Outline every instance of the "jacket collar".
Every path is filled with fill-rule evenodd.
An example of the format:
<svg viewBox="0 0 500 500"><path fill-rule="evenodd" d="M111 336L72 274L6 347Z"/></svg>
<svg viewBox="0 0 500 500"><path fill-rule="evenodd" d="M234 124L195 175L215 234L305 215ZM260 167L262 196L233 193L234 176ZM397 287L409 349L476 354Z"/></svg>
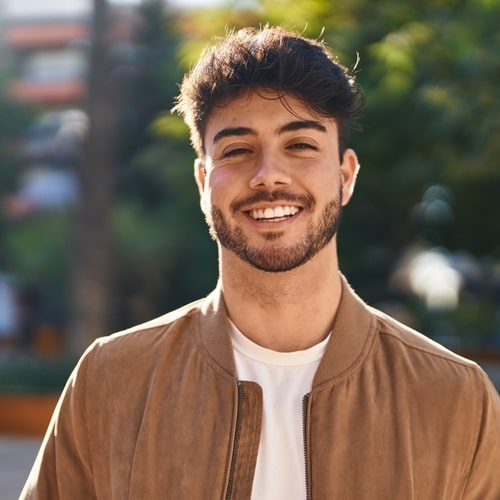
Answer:
<svg viewBox="0 0 500 500"><path fill-rule="evenodd" d="M330 339L327 345L325 353L314 378L313 387L318 387L330 381L334 381L349 375L363 360L373 341L374 335L374 329L372 325L374 318L368 307L356 294L341 274L342 289L340 302L337 311ZM225 305L220 282L215 289L202 303L199 327L199 333L202 344L216 364L220 372L229 377L236 379L236 371L231 341L227 310Z"/></svg>
<svg viewBox="0 0 500 500"><path fill-rule="evenodd" d="M215 289L206 298L202 303L198 327L198 332L201 343L215 362L219 372L224 375L234 379L236 378L236 371L228 318L226 306L223 298L221 281L219 280Z"/></svg>
<svg viewBox="0 0 500 500"><path fill-rule="evenodd" d="M313 381L313 389L333 380L338 380L347 376L362 362L369 350L373 341L375 329L373 327L374 317L367 306L352 289L343 275L341 275L342 290L341 297L334 322L331 336Z"/></svg>

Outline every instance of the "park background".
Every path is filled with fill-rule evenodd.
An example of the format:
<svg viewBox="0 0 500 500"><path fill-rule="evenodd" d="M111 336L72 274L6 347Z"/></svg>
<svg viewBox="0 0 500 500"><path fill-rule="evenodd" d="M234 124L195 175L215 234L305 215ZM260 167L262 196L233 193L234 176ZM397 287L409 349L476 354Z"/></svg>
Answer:
<svg viewBox="0 0 500 500"><path fill-rule="evenodd" d="M57 395L76 360L93 339L153 318L209 292L217 280L216 250L200 212L188 132L180 118L169 113L183 76L211 38L244 26L281 25L326 42L344 65L352 69L366 96L366 108L350 141L362 164L354 197L346 209L338 238L341 268L359 294L368 302L457 351L494 368L500 355L500 0L246 0L227 2L114 2L84 0L33 2L26 0L0 0L0 395L31 393ZM2 402L1 415L14 404Z"/></svg>

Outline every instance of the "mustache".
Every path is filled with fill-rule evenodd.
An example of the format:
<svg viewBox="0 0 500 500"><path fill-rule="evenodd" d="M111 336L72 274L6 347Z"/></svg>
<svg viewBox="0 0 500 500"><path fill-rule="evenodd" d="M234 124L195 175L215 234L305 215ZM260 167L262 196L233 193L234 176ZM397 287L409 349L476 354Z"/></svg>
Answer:
<svg viewBox="0 0 500 500"><path fill-rule="evenodd" d="M314 204L314 199L309 195L301 195L295 194L285 191L276 190L271 192L264 191L255 193L255 194L247 198L241 200L237 200L232 203L230 207L233 212L243 210L247 206L260 202L275 202L279 201L284 202L288 202L302 206L305 210L311 210Z"/></svg>

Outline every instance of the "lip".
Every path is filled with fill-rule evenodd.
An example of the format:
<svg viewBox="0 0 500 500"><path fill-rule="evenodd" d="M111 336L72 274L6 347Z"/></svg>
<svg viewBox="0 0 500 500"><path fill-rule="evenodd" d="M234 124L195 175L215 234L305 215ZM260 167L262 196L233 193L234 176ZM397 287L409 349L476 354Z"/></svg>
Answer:
<svg viewBox="0 0 500 500"><path fill-rule="evenodd" d="M313 207L313 201L310 196L293 194L286 191L275 191L273 192L259 192L247 198L236 201L231 204L231 208L233 212L244 212L256 209L274 208L280 206L294 206L302 209L306 208L308 209Z"/></svg>

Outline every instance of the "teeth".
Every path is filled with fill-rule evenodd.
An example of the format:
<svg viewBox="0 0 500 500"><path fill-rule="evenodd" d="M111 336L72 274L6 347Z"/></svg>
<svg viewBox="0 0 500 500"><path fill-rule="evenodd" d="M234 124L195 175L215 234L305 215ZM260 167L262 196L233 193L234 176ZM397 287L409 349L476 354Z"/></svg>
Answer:
<svg viewBox="0 0 500 500"><path fill-rule="evenodd" d="M299 208L294 206L277 206L279 207L251 210L250 214L255 220L269 219L273 219L282 218L288 216L292 216L296 214L299 210Z"/></svg>
<svg viewBox="0 0 500 500"><path fill-rule="evenodd" d="M274 210L270 208L266 208L264 211L264 217L267 218L274 218Z"/></svg>

